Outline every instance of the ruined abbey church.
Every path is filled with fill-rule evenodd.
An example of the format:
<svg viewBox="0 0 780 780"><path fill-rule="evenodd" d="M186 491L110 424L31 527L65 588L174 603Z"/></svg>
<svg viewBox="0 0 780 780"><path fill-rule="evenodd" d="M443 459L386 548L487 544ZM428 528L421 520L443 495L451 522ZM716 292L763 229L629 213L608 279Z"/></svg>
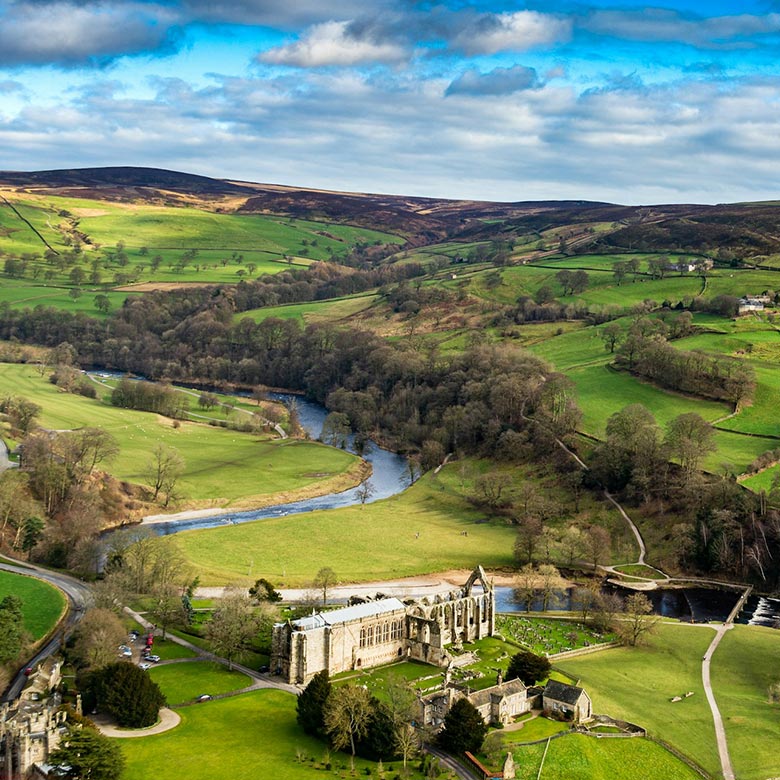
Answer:
<svg viewBox="0 0 780 780"><path fill-rule="evenodd" d="M346 671L372 667L403 659L412 659L439 666L447 666L451 658L446 648L493 635L495 627L495 594L481 566L475 569L463 587L447 594L406 604L395 598L379 599L274 625L272 643L271 670L293 684L306 685L316 673L326 669L330 675Z"/></svg>

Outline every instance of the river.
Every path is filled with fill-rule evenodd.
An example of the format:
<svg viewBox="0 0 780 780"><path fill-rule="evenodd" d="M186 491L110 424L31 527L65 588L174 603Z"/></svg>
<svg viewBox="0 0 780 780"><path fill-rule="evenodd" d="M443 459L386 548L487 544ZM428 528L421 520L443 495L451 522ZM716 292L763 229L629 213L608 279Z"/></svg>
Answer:
<svg viewBox="0 0 780 780"><path fill-rule="evenodd" d="M269 506L260 509L239 511L229 511L204 517L157 522L147 526L156 534L167 535L186 530L216 527L319 510L341 508L360 504L359 486L344 491L288 503ZM372 465L372 474L368 480L373 491L366 503L390 497L404 491L413 481L408 459L381 447L370 440L361 455ZM327 412L323 406L292 394L270 393L270 397L287 405L295 404L301 425L311 439L319 439ZM354 437L349 437L346 448L354 453Z"/></svg>

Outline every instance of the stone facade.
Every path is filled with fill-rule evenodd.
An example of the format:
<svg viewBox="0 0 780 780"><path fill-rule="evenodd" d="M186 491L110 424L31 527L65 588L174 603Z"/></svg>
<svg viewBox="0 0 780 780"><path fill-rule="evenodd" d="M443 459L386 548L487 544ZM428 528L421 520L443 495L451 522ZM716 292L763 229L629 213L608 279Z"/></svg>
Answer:
<svg viewBox="0 0 780 780"><path fill-rule="evenodd" d="M507 725L520 715L530 711L536 700L533 695L529 696L527 687L520 679L513 679L479 691L469 692L458 687L446 685L440 690L422 697L418 700L419 712L418 718L421 724L436 729L441 727L448 712L457 700L465 697L475 707L487 724L498 724Z"/></svg>
<svg viewBox="0 0 780 780"><path fill-rule="evenodd" d="M542 707L545 712L564 717L578 723L592 719L592 705L589 695L581 688L551 680L546 684L542 697Z"/></svg>
<svg viewBox="0 0 780 780"><path fill-rule="evenodd" d="M495 596L483 570L478 566L462 588L431 600L425 599L407 605L394 598L381 599L274 625L272 640L271 669L292 684L306 685L317 672L326 670L332 675L346 671L373 667L406 658L445 667L451 659L446 647L473 641L493 634L495 627ZM472 592L476 582L482 586L482 592Z"/></svg>
<svg viewBox="0 0 780 780"><path fill-rule="evenodd" d="M37 765L45 764L51 751L58 746L65 728L66 712L62 710L60 696L53 692L60 680L60 664L49 662L31 675L30 681L17 701L0 703L0 780L16 780L32 776Z"/></svg>

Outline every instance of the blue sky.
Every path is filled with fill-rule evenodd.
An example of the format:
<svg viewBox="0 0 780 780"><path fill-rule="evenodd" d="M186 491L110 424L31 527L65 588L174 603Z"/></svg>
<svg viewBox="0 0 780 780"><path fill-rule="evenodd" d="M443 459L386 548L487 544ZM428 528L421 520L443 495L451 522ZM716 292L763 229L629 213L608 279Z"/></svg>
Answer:
<svg viewBox="0 0 780 780"><path fill-rule="evenodd" d="M0 168L22 170L110 165L147 165L230 178L334 189L491 200L586 199L626 203L715 202L777 198L780 175L780 1L663 0L651 5L630 0L515 2L384 0L175 0L0 0Z"/></svg>

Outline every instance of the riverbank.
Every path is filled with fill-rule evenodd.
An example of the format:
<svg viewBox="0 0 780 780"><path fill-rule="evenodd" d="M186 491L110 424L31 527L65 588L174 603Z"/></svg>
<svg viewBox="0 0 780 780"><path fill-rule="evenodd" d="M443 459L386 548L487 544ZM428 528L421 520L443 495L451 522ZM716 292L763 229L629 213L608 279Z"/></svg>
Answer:
<svg viewBox="0 0 780 780"><path fill-rule="evenodd" d="M222 516L228 511L244 512L319 498L329 495L341 493L357 487L372 475L373 471L372 465L364 460L359 460L342 473L315 483L297 489L269 495L246 496L236 500L216 499L206 502L187 502L191 508L169 513L162 513L144 516L141 520L142 525L183 522Z"/></svg>

